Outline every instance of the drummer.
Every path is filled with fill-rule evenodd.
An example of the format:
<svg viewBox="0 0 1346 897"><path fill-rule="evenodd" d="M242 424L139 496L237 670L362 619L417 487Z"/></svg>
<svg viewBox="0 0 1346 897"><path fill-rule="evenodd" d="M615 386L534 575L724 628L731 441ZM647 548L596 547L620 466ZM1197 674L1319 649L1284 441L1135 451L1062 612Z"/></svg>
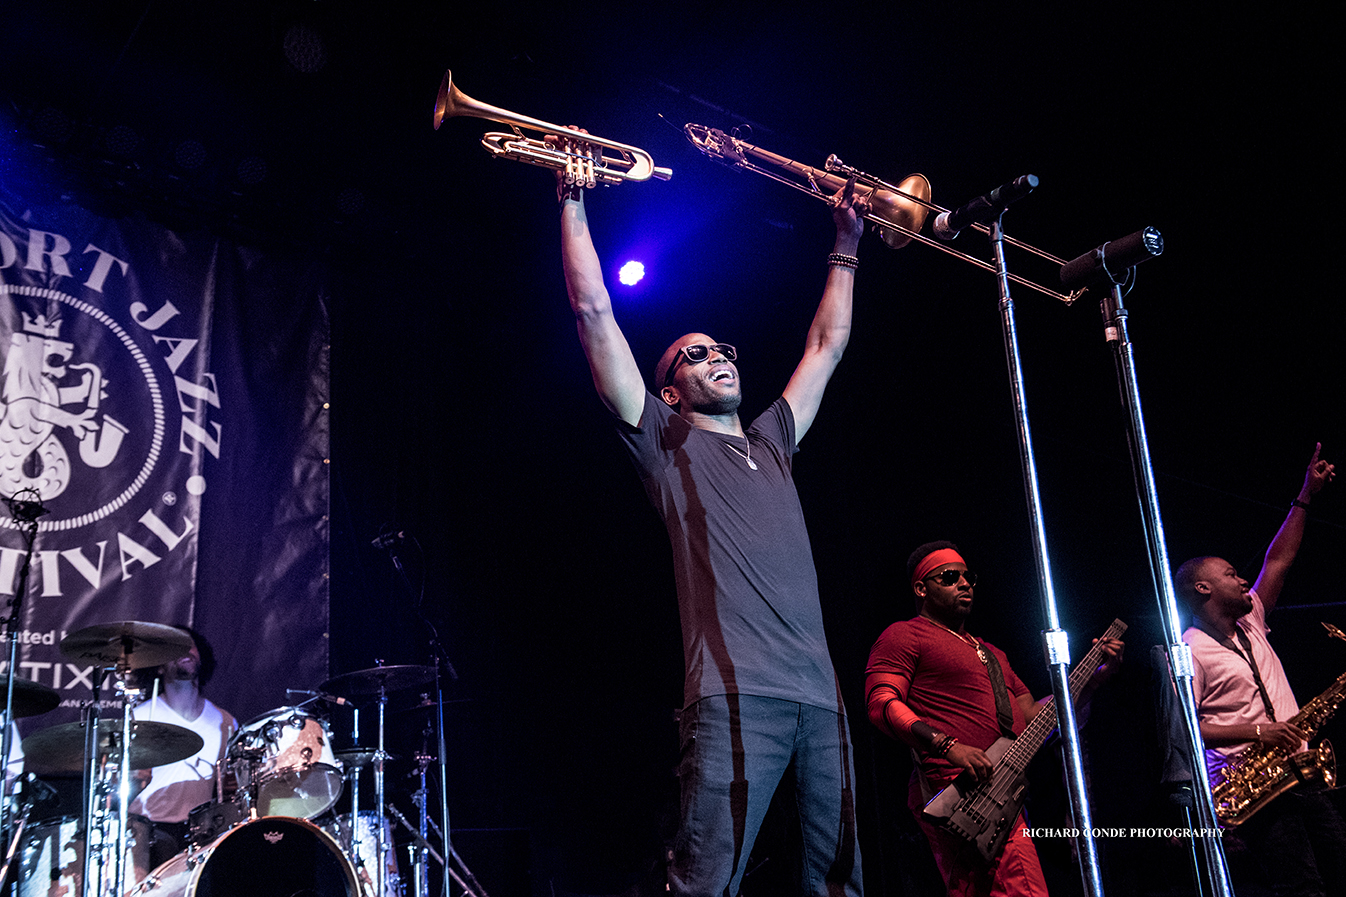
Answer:
<svg viewBox="0 0 1346 897"><path fill-rule="evenodd" d="M141 685L148 693L157 679L158 696L133 708L134 719L177 725L200 735L205 743L199 752L186 759L139 772L141 780L148 772L150 780L130 807L131 813L150 820L147 862L144 844L137 844L137 866L146 861L145 869L154 869L188 847L188 816L193 809L216 798L217 768L225 757L229 740L238 726L233 716L203 696L202 687L208 682L215 667L213 651L202 636L188 627L176 626L192 638L193 646L185 655L162 666L141 671Z"/></svg>

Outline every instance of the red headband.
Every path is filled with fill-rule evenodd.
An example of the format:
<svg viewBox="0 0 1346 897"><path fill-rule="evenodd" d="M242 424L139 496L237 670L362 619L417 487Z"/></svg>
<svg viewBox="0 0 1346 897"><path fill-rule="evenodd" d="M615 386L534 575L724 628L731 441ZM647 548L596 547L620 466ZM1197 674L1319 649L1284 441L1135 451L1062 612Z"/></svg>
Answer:
<svg viewBox="0 0 1346 897"><path fill-rule="evenodd" d="M933 551L926 556L918 563L913 572L911 583L913 588L917 582L923 581L932 570L943 565L953 563L966 563L958 551L952 548L944 548Z"/></svg>

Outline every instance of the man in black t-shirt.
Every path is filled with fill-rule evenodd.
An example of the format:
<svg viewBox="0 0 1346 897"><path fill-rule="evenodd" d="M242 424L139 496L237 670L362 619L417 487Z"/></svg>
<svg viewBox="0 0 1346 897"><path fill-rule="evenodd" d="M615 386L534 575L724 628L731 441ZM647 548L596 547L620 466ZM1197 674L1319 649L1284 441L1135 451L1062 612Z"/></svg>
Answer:
<svg viewBox="0 0 1346 897"><path fill-rule="evenodd" d="M800 894L821 896L862 893L848 727L827 650L809 541L791 477L792 456L818 410L823 392L849 338L854 271L867 203L850 184L831 199L837 234L824 292L807 338L804 354L781 398L745 430L737 414L741 396L736 349L697 332L684 335L666 350L655 372L656 394L648 392L628 344L615 321L578 187L560 185L563 265L571 304L598 393L614 415L652 503L663 518L673 549L686 667L684 710L681 717L681 819L669 876L672 893L683 896L737 894L751 849L777 785L791 765L804 845Z"/></svg>

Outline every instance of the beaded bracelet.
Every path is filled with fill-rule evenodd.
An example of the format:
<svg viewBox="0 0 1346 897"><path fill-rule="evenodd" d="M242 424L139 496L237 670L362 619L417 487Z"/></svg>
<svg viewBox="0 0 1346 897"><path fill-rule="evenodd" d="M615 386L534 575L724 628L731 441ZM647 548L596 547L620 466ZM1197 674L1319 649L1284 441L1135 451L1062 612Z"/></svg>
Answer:
<svg viewBox="0 0 1346 897"><path fill-rule="evenodd" d="M849 268L855 270L858 266L859 257L838 253L831 253L828 257L828 262L829 266L835 265Z"/></svg>

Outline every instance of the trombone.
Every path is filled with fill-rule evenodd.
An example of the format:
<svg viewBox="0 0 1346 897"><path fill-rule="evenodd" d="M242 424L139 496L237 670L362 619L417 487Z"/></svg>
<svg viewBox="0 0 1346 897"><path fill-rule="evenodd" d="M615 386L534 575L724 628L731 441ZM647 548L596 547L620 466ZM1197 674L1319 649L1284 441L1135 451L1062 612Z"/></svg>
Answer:
<svg viewBox="0 0 1346 897"><path fill-rule="evenodd" d="M567 181L590 189L597 183L608 185L631 181L644 181L652 177L667 181L672 175L671 169L655 166L650 154L641 149L519 114L478 101L462 93L452 82L452 74L450 70L445 73L439 90L433 116L433 124L437 131L445 118L460 116L475 117L510 125L512 132L489 132L482 137L482 146L493 155L564 172ZM563 145L567 139L600 148L593 154L569 151ZM526 137L522 127L542 132L542 139ZM544 138L553 135L559 139L554 143Z"/></svg>
<svg viewBox="0 0 1346 897"><path fill-rule="evenodd" d="M913 174L894 185L843 163L836 155L830 155L821 170L765 150L718 129L688 122L683 131L691 143L705 154L730 166L762 175L792 188L824 200L842 188L851 177L856 179L855 194L869 197L871 211L863 217L875 224L883 241L893 249L902 248L913 239L994 273L997 269L991 263L955 249L919 233L929 212L950 211L931 202L931 186L925 175ZM1009 272L1008 279L1070 305L1084 293L1083 288L1063 293ZM1068 262L1025 243L1004 235L1004 241L1060 266ZM988 234L987 225L973 224L973 228Z"/></svg>

